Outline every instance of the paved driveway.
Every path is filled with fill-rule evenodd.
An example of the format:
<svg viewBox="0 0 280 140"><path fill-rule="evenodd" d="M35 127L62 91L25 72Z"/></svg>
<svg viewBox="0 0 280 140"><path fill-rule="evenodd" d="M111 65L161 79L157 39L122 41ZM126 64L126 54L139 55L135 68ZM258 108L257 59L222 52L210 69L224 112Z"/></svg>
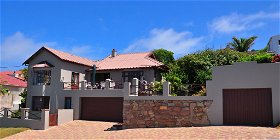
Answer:
<svg viewBox="0 0 280 140"><path fill-rule="evenodd" d="M152 128L132 129L113 131L104 131L111 127L111 126L116 123L104 122L84 121L75 121L58 126L53 127L46 130L30 130L5 138L8 139L105 139L167 139L280 139L280 130L273 128L258 127L224 126L195 127L168 128Z"/></svg>

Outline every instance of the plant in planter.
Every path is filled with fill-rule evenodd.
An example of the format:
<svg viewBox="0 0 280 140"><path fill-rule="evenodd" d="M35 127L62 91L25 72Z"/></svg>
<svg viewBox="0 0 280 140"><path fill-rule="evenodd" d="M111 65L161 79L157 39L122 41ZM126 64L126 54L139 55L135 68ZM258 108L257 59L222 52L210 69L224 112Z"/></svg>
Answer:
<svg viewBox="0 0 280 140"><path fill-rule="evenodd" d="M273 63L278 62L280 62L280 54L275 54L277 55L273 56L272 61Z"/></svg>

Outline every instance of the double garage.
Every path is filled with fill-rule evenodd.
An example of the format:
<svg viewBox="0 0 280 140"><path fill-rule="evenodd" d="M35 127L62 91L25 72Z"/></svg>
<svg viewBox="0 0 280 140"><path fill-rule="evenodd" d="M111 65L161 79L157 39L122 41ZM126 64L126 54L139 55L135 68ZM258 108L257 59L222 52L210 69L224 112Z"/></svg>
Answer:
<svg viewBox="0 0 280 140"><path fill-rule="evenodd" d="M273 126L272 96L272 92L271 88L256 88L252 89L223 89L223 125L237 125L260 126ZM123 122L123 97L81 97L81 119L84 120L104 121L115 122Z"/></svg>

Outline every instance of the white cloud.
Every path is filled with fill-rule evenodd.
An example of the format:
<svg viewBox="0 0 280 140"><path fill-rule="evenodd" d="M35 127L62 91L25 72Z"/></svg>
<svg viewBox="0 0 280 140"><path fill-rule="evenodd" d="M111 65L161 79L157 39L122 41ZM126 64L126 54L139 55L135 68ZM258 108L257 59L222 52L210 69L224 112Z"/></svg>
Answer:
<svg viewBox="0 0 280 140"><path fill-rule="evenodd" d="M0 46L1 50L1 66L4 67L8 66L10 68L14 66L19 66L29 57L36 51L41 47L45 45L52 46L53 46L57 43L53 42L37 42L31 38L26 37L23 33L19 32L16 32L16 33L4 39Z"/></svg>
<svg viewBox="0 0 280 140"><path fill-rule="evenodd" d="M64 50L61 51L67 52L71 54L72 54L83 57L94 60L96 60L100 59L100 53L101 55L104 51L104 49L99 47L93 48L92 46L88 45L77 45L69 47Z"/></svg>
<svg viewBox="0 0 280 140"><path fill-rule="evenodd" d="M149 36L141 39L136 40L136 41L127 47L124 51L127 52L137 52L137 51L141 52L144 50L149 50L158 49L162 48L174 52L176 56L179 56L190 52L194 50L194 47L197 47L203 39L203 37L193 37L192 33L187 31L179 32L178 32L171 28L169 29L159 29L155 28L150 31Z"/></svg>
<svg viewBox="0 0 280 140"><path fill-rule="evenodd" d="M236 13L233 13L229 15L216 18L209 23L209 27L210 31L220 33L227 33L240 32L255 29L264 26L269 19L279 19L279 12L269 12L271 13L264 12L261 12L257 13L248 15L244 15Z"/></svg>
<svg viewBox="0 0 280 140"><path fill-rule="evenodd" d="M21 66L23 62L43 46L46 46L60 50L83 57L94 58L98 56L94 55L96 52L100 52L104 50L100 49L94 49L89 45L78 45L72 46L62 47L55 42L43 42L37 41L32 38L28 37L22 33L21 32L17 32L12 35L5 38L4 39L0 46L1 50L1 67L9 67L7 68L1 68L1 70L11 70L18 69L18 68L13 66Z"/></svg>

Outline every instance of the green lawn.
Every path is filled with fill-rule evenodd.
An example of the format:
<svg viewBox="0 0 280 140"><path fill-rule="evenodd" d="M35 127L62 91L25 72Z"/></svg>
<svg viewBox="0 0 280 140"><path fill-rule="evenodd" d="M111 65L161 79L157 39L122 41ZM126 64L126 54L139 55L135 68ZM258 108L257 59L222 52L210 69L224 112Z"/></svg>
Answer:
<svg viewBox="0 0 280 140"><path fill-rule="evenodd" d="M30 129L28 128L0 128L0 139L8 136L13 135L17 133L19 133Z"/></svg>

